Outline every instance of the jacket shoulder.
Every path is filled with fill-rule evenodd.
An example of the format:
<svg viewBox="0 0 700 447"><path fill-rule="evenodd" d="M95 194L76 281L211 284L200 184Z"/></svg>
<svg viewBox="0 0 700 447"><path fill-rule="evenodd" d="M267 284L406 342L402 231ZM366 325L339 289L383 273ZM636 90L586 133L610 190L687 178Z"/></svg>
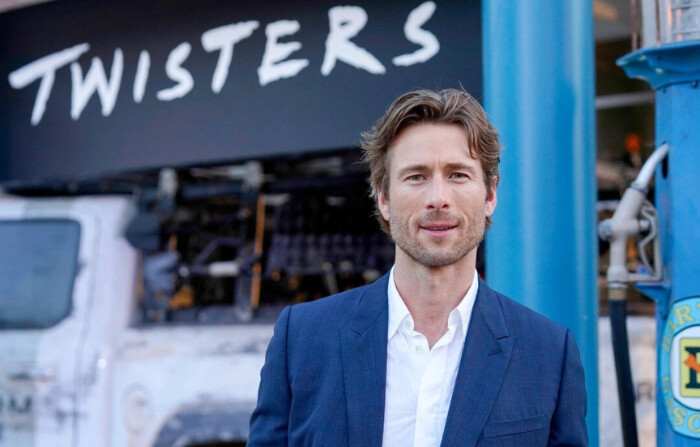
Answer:
<svg viewBox="0 0 700 447"><path fill-rule="evenodd" d="M560 343L566 339L568 329L547 317L510 298L494 290L494 294L502 310L509 332L522 340L534 340L540 342L554 342L556 339Z"/></svg>
<svg viewBox="0 0 700 447"><path fill-rule="evenodd" d="M321 314L329 312L345 311L355 306L358 301L368 287L369 286L362 286L357 288L345 291L312 301L291 305L292 312L298 315L310 316L314 314Z"/></svg>

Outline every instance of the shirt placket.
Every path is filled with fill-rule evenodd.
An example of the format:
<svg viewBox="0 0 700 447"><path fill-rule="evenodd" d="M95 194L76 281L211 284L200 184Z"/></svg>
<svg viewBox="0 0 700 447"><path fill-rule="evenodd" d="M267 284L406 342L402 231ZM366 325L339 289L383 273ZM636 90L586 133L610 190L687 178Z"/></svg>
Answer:
<svg viewBox="0 0 700 447"><path fill-rule="evenodd" d="M427 353L426 363L421 378L417 404L414 447L433 446L440 446L440 405L444 397L444 376L447 364L447 349L453 335L449 330ZM427 341L422 337L425 344L424 349L427 349Z"/></svg>

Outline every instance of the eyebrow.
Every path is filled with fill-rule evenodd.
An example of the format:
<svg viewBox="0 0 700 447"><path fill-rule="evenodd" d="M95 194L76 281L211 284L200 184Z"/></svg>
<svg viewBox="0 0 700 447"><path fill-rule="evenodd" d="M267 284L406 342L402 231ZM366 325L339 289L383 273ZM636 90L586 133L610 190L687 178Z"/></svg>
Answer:
<svg viewBox="0 0 700 447"><path fill-rule="evenodd" d="M414 172L426 172L428 169L427 165L423 164L412 164L414 165L409 165L402 168L398 171L398 175L400 178L405 176L409 173Z"/></svg>
<svg viewBox="0 0 700 447"><path fill-rule="evenodd" d="M449 163L444 166L447 171L465 171L473 175L477 173L475 167L459 162L455 162L453 163ZM428 166L424 164L413 164L401 168L398 172L399 177L402 177L412 172L425 172L429 170Z"/></svg>
<svg viewBox="0 0 700 447"><path fill-rule="evenodd" d="M476 173L476 169L474 166L468 165L464 163L458 162L454 162L456 163L449 163L446 165L446 169L450 171L466 171L471 174L475 174Z"/></svg>

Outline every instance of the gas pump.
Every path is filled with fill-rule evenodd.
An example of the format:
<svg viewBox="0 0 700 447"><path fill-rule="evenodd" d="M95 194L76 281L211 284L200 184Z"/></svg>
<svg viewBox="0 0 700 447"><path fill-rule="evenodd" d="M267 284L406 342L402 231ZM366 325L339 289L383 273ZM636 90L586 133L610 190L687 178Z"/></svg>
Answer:
<svg viewBox="0 0 700 447"><path fill-rule="evenodd" d="M646 80L656 90L656 129L657 149L645 165L638 179L625 194L614 216L599 227L599 235L611 241L611 267L607 274L612 303L624 303L626 284L635 283L636 287L655 301L657 328L657 446L691 446L700 443L700 264L698 254L700 250L700 102L700 2L693 0L652 0L641 3L643 26L643 47L617 61L629 76ZM629 236L647 234L646 240L655 239L656 266L648 276L629 273L619 252L621 245ZM623 419L626 446L635 444L634 410ZM655 173L655 208L645 203L643 192L653 169ZM621 353L616 359L619 383L629 369L628 353ZM629 397L632 389L621 389L621 402Z"/></svg>

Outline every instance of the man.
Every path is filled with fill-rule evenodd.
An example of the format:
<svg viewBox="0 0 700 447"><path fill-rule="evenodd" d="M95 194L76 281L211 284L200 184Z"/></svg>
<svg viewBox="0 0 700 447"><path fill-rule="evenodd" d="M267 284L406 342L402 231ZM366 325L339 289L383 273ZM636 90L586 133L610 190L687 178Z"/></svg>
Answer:
<svg viewBox="0 0 700 447"><path fill-rule="evenodd" d="M396 245L395 265L390 272L375 283L314 302L286 308L278 320L261 375L258 405L252 417L249 446L586 446L584 374L575 342L569 331L490 289L478 276L475 269L476 252L496 206L500 144L497 135L479 104L465 92L451 89L438 92L420 90L401 95L364 138L363 151L371 172L370 181L382 228L389 233Z"/></svg>

